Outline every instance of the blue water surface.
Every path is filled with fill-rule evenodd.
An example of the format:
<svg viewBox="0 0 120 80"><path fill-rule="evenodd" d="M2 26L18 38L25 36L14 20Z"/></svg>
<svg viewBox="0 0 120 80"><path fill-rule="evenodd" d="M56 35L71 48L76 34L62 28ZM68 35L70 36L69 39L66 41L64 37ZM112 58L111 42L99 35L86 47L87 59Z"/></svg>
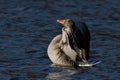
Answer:
<svg viewBox="0 0 120 80"><path fill-rule="evenodd" d="M0 0L0 56L0 80L119 80L120 78L120 23L120 1L118 0ZM56 20L59 19L63 19L65 18L69 18L74 20L75 21L81 21L86 23L90 31L91 35L90 60L88 61L93 62L101 60L102 62L94 67L86 68L81 68L77 70L76 70L69 68L52 67L51 64L52 64L47 55L47 48L49 44L53 37L61 33L61 30L62 26L57 23Z"/></svg>

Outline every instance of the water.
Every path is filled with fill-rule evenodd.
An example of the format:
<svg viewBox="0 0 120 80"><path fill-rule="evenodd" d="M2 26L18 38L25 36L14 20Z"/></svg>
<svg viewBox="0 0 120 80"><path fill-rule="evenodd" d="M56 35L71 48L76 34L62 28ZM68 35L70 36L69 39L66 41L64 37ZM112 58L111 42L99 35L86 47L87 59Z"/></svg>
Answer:
<svg viewBox="0 0 120 80"><path fill-rule="evenodd" d="M0 0L0 56L0 80L119 80L120 78L120 43L120 1L118 0L68 0L70 1L64 0ZM69 18L74 20L75 21L81 21L86 23L91 33L92 39L91 38L90 59L89 61L93 62L99 60L103 61L101 63L94 67L86 68L80 68L79 70L75 70L70 68L51 67L51 62L49 59L47 55L47 48L50 42L54 36L61 33L61 25L60 25L55 21L58 19L63 19L65 18Z"/></svg>

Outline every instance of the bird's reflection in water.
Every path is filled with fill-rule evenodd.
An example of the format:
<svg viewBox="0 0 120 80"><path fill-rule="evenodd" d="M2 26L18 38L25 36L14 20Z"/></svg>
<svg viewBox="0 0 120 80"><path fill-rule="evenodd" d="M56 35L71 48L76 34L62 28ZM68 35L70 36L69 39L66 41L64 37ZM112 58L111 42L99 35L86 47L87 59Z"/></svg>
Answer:
<svg viewBox="0 0 120 80"><path fill-rule="evenodd" d="M48 73L48 76L46 78L49 80L64 80L62 79L67 80L65 79L69 80L67 79L71 80L73 78L69 76L71 76L82 72L85 72L90 68L86 67L81 67L77 69L76 69L72 67L59 66L57 65L52 64L51 67L61 68L63 69L59 72Z"/></svg>

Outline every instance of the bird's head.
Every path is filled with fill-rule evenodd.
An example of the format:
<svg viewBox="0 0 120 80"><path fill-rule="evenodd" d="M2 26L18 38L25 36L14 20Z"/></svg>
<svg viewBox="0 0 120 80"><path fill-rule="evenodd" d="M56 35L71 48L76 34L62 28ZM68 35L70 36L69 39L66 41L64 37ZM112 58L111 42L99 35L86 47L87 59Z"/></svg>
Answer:
<svg viewBox="0 0 120 80"><path fill-rule="evenodd" d="M61 24L66 28L72 28L76 25L75 24L71 19L65 19L63 20L57 20L57 22Z"/></svg>

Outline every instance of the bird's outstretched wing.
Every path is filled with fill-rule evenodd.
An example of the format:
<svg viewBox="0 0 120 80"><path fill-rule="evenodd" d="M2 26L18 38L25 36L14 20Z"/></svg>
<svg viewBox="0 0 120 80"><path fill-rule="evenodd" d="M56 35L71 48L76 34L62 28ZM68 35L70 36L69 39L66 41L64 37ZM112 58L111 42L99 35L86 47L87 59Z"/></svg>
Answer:
<svg viewBox="0 0 120 80"><path fill-rule="evenodd" d="M81 54L87 59L85 60L89 59L89 55L90 41L90 33L88 29L88 28L85 23L80 22L76 23L76 27L74 35L74 38L76 42L79 49L81 49L85 50L85 52Z"/></svg>

